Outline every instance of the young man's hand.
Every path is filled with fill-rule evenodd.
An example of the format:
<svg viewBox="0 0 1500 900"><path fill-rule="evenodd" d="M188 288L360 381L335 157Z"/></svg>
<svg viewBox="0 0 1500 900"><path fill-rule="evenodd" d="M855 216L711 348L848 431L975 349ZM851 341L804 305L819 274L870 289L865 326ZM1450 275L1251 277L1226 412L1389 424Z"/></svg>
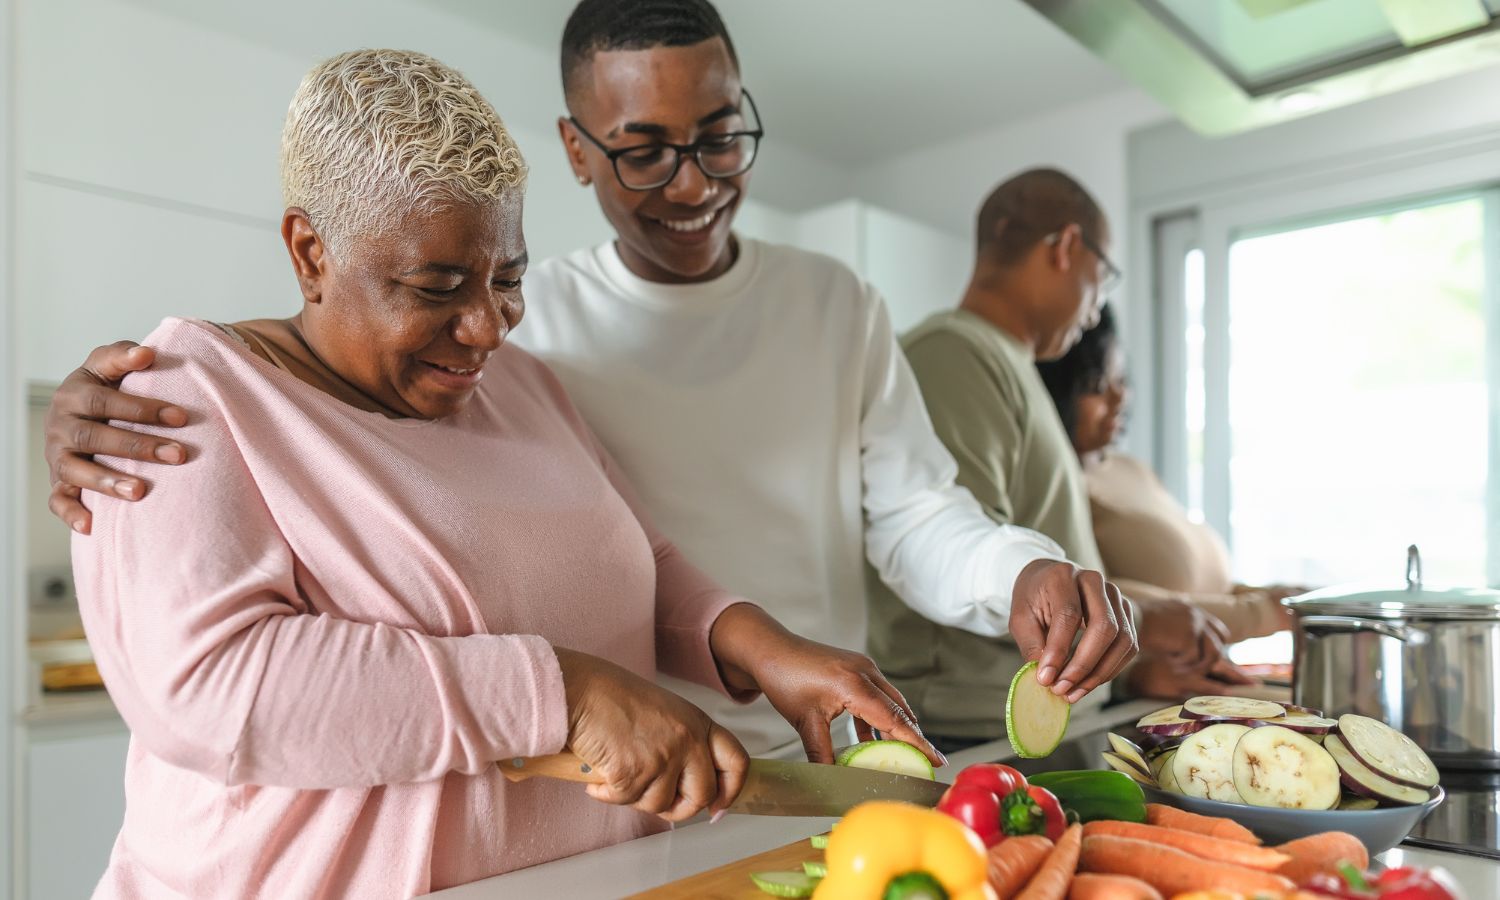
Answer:
<svg viewBox="0 0 1500 900"><path fill-rule="evenodd" d="M1039 660L1038 682L1073 703L1117 675L1138 651L1131 602L1098 571L1084 570L1068 562L1044 559L1032 562L1022 570L1015 583L1008 628L1026 661ZM1074 649L1073 642L1081 630L1082 636Z"/></svg>
<svg viewBox="0 0 1500 900"><path fill-rule="evenodd" d="M45 430L45 454L53 487L49 500L49 510L76 532L87 534L91 529L91 514L81 501L82 490L101 492L132 501L144 498L148 485L138 478L125 475L94 462L95 454L177 465L187 460L186 449L181 444L151 435L110 426L110 420L179 428L187 423L186 412L163 401L121 393L117 386L128 373L149 368L155 361L154 351L126 340L93 349L83 366L71 373L57 389L47 412Z"/></svg>

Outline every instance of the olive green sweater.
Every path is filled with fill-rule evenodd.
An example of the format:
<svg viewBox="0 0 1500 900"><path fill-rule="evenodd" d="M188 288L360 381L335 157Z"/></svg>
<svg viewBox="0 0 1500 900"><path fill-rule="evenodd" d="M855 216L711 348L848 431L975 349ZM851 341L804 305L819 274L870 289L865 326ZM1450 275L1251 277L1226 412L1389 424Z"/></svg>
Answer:
<svg viewBox="0 0 1500 900"><path fill-rule="evenodd" d="M958 483L972 492L992 520L1031 528L1057 540L1071 560L1083 568L1103 569L1091 524L1088 495L1079 461L1036 368L1032 352L1018 340L971 313L957 309L932 316L901 341L937 432L959 464ZM955 738L997 738L1004 735L1004 692L1023 659L1010 638L988 638L930 622L903 604L878 578L869 578L871 615L870 651L876 662L913 705L927 733ZM1094 690L1081 705L1102 704L1109 691Z"/></svg>

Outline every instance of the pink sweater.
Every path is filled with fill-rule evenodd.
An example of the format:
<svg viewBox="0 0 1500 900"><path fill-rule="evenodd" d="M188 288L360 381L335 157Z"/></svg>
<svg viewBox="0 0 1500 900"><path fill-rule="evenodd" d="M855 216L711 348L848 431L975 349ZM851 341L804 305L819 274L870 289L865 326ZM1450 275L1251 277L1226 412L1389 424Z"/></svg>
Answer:
<svg viewBox="0 0 1500 900"><path fill-rule="evenodd" d="M593 801L576 785L540 780L511 785L496 771L495 760L560 751L568 734L563 686L552 644L601 656L649 679L657 669L723 690L708 644L708 631L721 610L740 600L719 589L651 528L624 481L546 367L509 345L494 354L477 393L461 413L443 420L393 420L351 407L269 365L206 323L169 318L146 340L160 355L153 370L128 377L126 389L172 401L190 412L191 425L177 433L193 459L181 468L121 464L155 482L143 503L99 498L94 504L94 536L73 541L74 566L85 625L111 695L133 733L126 771L127 812L97 897L406 897L642 836L665 827L654 817Z"/></svg>

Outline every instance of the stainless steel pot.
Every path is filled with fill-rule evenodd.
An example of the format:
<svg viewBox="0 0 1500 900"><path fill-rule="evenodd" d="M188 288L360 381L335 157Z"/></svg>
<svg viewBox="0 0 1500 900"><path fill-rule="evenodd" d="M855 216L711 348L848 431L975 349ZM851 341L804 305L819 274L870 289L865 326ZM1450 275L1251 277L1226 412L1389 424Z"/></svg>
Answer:
<svg viewBox="0 0 1500 900"><path fill-rule="evenodd" d="M1295 614L1294 703L1325 710L1330 717L1352 712L1380 719L1412 737L1443 768L1500 769L1500 591L1477 589L1436 590L1423 588L1417 547L1408 548L1407 589L1387 590L1352 587L1324 589L1282 601Z"/></svg>

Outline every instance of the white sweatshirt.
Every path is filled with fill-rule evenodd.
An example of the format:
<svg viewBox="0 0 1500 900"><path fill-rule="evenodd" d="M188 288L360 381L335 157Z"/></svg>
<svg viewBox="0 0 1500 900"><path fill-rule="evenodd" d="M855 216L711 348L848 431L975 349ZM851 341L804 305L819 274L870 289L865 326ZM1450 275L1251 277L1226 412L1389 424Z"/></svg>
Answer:
<svg viewBox="0 0 1500 900"><path fill-rule="evenodd" d="M549 363L588 422L628 476L658 528L696 564L729 590L757 601L791 630L808 638L864 652L867 632L865 558L905 602L930 620L990 636L1006 633L1012 585L1023 566L1038 558L1064 559L1057 544L1034 531L991 523L969 493L955 486L956 464L935 435L880 296L845 266L825 256L740 237L738 259L726 274L705 284L673 285L644 281L627 270L612 243L541 262L525 275L526 313L512 339ZM664 677L661 681L734 731L755 756L785 750L797 734L763 698L746 708L699 686Z"/></svg>

